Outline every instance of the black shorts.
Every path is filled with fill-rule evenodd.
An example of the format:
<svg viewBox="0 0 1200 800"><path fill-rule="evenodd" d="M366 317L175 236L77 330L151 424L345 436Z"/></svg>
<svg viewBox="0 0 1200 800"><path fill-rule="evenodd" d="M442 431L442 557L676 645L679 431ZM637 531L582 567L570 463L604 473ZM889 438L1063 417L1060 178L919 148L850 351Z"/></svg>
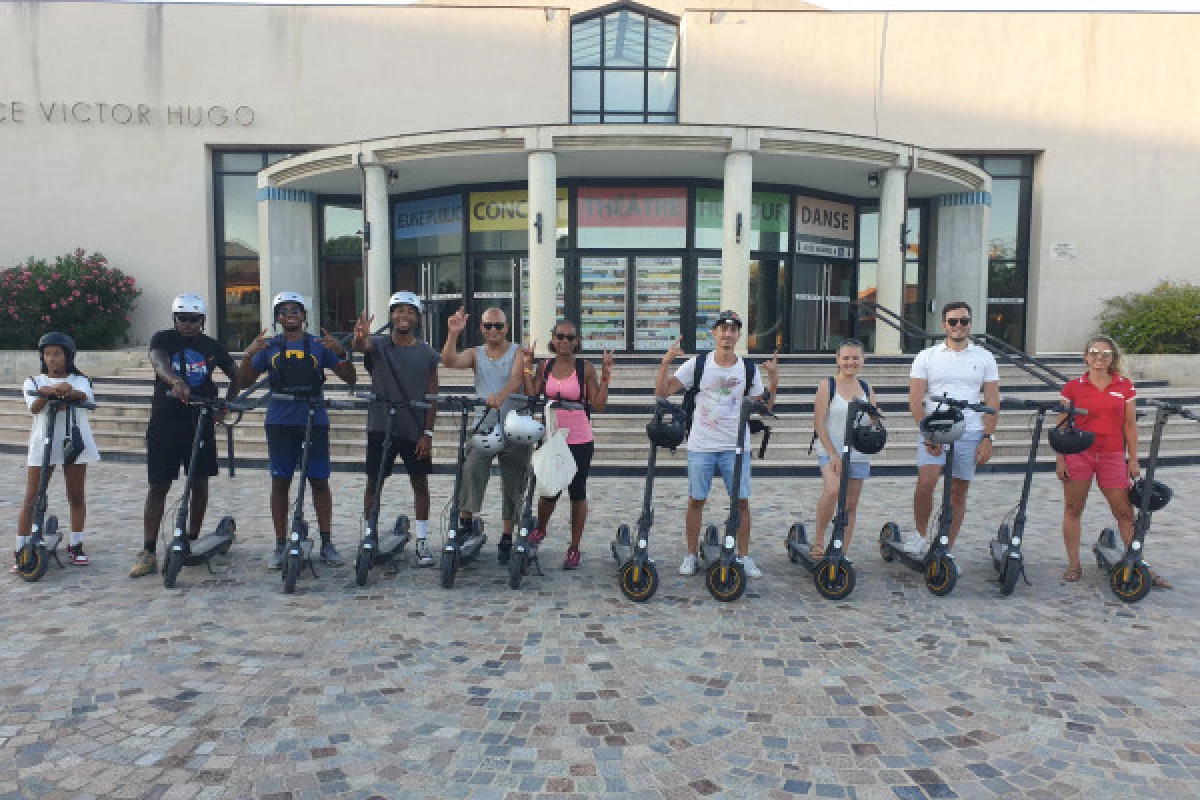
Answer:
<svg viewBox="0 0 1200 800"><path fill-rule="evenodd" d="M569 499L573 502L581 502L587 500L586 485L590 469L590 465L594 452L594 441L578 444L567 444L576 463L576 473L568 488ZM557 502L561 496L561 492L552 498L547 498L552 502Z"/></svg>
<svg viewBox="0 0 1200 800"><path fill-rule="evenodd" d="M386 456L386 476L391 476L397 456L401 457L407 472L410 476L426 476L432 473L432 457L417 460L415 453L417 443L411 440L393 437L390 441ZM367 437L366 474L369 481L376 480L380 466L380 461L384 456L383 445L386 434L381 431L368 431Z"/></svg>
<svg viewBox="0 0 1200 800"><path fill-rule="evenodd" d="M168 486L179 477L180 465L184 468L185 474L190 461L192 444L195 431L195 418L172 414L152 414L146 433L148 484L156 486ZM218 458L216 446L215 425L212 416L207 416L197 463L197 477L210 477L218 474Z"/></svg>

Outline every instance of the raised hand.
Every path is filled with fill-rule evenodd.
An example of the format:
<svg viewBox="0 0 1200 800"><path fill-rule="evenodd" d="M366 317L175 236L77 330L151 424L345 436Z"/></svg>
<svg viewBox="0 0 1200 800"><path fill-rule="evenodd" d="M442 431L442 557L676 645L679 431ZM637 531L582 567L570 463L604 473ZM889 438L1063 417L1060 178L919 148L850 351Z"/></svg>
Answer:
<svg viewBox="0 0 1200 800"><path fill-rule="evenodd" d="M763 363L762 367L771 385L777 385L779 373L779 369L778 350L776 350L773 355L772 359Z"/></svg>
<svg viewBox="0 0 1200 800"><path fill-rule="evenodd" d="M351 348L357 351L363 351L370 335L370 330L374 319L373 315L368 317L367 313L364 309L359 319L355 323Z"/></svg>
<svg viewBox="0 0 1200 800"><path fill-rule="evenodd" d="M447 319L447 327L449 335L457 337L465 330L469 317L464 308L460 306L456 312Z"/></svg>
<svg viewBox="0 0 1200 800"><path fill-rule="evenodd" d="M682 338L678 337L675 341L668 349L664 357L664 363L670 363L680 356L684 354L682 346Z"/></svg>
<svg viewBox="0 0 1200 800"><path fill-rule="evenodd" d="M340 342L334 337L323 327L321 329L322 337L320 341L324 347L332 352L340 358L345 358L346 354Z"/></svg>
<svg viewBox="0 0 1200 800"><path fill-rule="evenodd" d="M524 367L526 369L532 369L535 360L536 344L536 340L532 340L528 346L522 348L522 355Z"/></svg>
<svg viewBox="0 0 1200 800"><path fill-rule="evenodd" d="M611 351L605 348L602 357L602 367L601 380L606 383L611 379L611 375L614 362L613 356Z"/></svg>
<svg viewBox="0 0 1200 800"><path fill-rule="evenodd" d="M268 336L269 329L264 329L252 342L245 350L245 355L253 355L266 349L269 345L271 337Z"/></svg>

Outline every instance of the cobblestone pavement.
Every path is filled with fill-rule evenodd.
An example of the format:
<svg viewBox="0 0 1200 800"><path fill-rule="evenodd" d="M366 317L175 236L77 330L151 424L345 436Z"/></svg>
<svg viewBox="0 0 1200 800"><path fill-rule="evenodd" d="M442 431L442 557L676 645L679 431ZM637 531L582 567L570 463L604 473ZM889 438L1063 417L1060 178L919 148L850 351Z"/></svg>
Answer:
<svg viewBox="0 0 1200 800"><path fill-rule="evenodd" d="M292 797L649 797L1064 798L1197 796L1200 774L1200 630L1195 611L1200 582L1185 554L1200 543L1200 499L1184 489L1155 522L1147 554L1177 586L1129 606L1116 601L1087 555L1082 583L1062 583L1061 494L1051 474L1036 476L1027 551L1030 583L1002 598L984 544L1019 493L1019 476L981 476L957 553L965 574L951 596L932 597L917 574L880 561L873 538L888 515L908 516L912 478L874 479L867 485L855 546L860 582L849 600L835 604L819 598L807 573L787 560L782 538L796 511L809 517L816 481L765 478L755 481L753 554L765 572L735 604L718 604L699 577L679 577L684 480L660 480L653 552L662 568L662 587L652 601L637 606L620 595L608 546L617 523L635 521L642 483L628 479L595 479L582 570L561 572L564 508L553 521L543 552L547 575L511 592L491 547L445 591L435 570L376 571L368 588L356 588L350 566L303 578L295 596L283 595L278 574L266 572L268 478L261 470L215 479L210 519L236 511L239 539L211 577L203 567L186 568L171 592L158 579L125 577L139 545L144 466L101 463L90 473L89 567L56 568L35 585L11 577L3 590L6 630L0 665L0 797ZM335 474L336 540L352 563L362 479ZM406 481L388 484L386 516L408 510ZM1106 519L1096 494L1084 520L1088 546ZM1178 489L1196 485L1200 468L1176 468L1161 474ZM14 488L24 483L22 458L3 455L0 470ZM726 512L716 490L706 518L719 522ZM451 482L436 477L435 506L445 501ZM56 477L51 508L64 516L61 482ZM0 503L14 521L19 494Z"/></svg>

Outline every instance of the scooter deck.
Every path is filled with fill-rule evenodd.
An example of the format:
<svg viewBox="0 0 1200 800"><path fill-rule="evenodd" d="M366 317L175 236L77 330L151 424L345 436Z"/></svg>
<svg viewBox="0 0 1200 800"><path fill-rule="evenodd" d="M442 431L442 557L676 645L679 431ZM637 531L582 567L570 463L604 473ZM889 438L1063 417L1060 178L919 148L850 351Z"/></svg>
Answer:
<svg viewBox="0 0 1200 800"><path fill-rule="evenodd" d="M793 535L787 536L786 543L790 558L794 563L798 563L810 573L815 573L822 562L833 557L840 552L840 559L844 563L853 567L853 562L845 556L845 552L829 546L821 558L813 558L810 553L811 545L807 538L804 527L801 523L793 528Z"/></svg>
<svg viewBox="0 0 1200 800"><path fill-rule="evenodd" d="M1121 563L1127 552L1125 547L1107 547L1096 543L1093 547L1093 552L1097 559L1098 564L1102 569L1110 570L1117 565Z"/></svg>
<svg viewBox="0 0 1200 800"><path fill-rule="evenodd" d="M399 536L389 533L379 536L375 558L399 557L411 538L410 536Z"/></svg>
<svg viewBox="0 0 1200 800"><path fill-rule="evenodd" d="M185 561L185 565L193 565L205 562L213 556L224 553L236 538L233 534L222 535L209 533L191 542L189 556Z"/></svg>

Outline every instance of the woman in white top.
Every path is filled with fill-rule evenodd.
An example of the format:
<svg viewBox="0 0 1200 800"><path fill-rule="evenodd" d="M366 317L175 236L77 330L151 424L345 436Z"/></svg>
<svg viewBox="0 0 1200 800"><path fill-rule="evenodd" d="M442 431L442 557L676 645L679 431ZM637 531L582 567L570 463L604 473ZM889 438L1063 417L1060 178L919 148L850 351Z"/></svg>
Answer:
<svg viewBox="0 0 1200 800"><path fill-rule="evenodd" d="M817 439L816 449L823 482L823 489L817 508L814 540L810 553L815 560L823 557L826 531L836 509L842 465L841 457L846 417L850 401L865 397L871 404L875 402L873 390L858 377L865 360L862 343L854 339L844 339L836 351L837 372L832 380L835 390L831 396L831 380L822 381L817 388L814 405L814 426ZM864 482L870 475L869 456L852 450L846 501L847 522L844 535L844 551L848 549L856 518L857 506Z"/></svg>
<svg viewBox="0 0 1200 800"><path fill-rule="evenodd" d="M53 422L50 465L43 465L44 444L50 413L46 407L51 397L93 401L94 395L90 380L75 368L74 361L76 349L72 338L62 333L48 333L39 342L42 374L27 379L24 384L24 395L33 417L27 461L28 470L25 497L18 518L17 551L25 545L31 532L33 509L43 467L53 468L64 463L63 442L69 434L66 409L59 412ZM70 514L70 538L67 550L73 564L82 566L89 563L83 549L83 535L86 519L85 485L87 464L100 459L85 410L77 407L73 413L85 447L72 464L65 465L63 471Z"/></svg>

